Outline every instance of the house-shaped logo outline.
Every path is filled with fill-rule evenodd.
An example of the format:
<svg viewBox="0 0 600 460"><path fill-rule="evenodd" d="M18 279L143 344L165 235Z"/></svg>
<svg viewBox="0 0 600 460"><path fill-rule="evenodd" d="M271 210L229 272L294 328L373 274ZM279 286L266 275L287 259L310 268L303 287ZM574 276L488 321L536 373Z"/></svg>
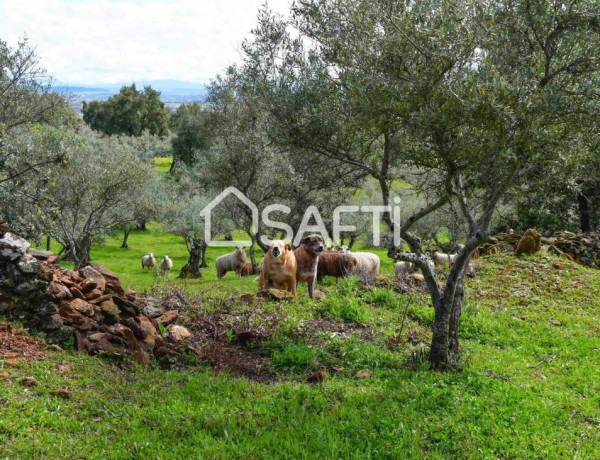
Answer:
<svg viewBox="0 0 600 460"><path fill-rule="evenodd" d="M205 218L205 241L209 246L218 247L222 247L243 246L247 247L251 246L251 242L247 240L235 241L215 241L211 239L211 221L212 209L222 202L224 199L232 193L244 204L252 211L252 225L255 230L259 228L259 214L258 209L254 203L243 193L235 187L231 186L224 190L200 211L200 216Z"/></svg>

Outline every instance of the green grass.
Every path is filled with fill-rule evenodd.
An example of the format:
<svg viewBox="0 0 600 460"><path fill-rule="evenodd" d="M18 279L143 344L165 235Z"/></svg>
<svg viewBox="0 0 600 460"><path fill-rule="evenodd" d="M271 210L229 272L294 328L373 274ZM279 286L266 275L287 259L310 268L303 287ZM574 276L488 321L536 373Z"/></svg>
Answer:
<svg viewBox="0 0 600 460"><path fill-rule="evenodd" d="M165 174L168 173L171 167L173 160L173 158L169 156L170 157L156 157L155 160L156 169L160 172Z"/></svg>
<svg viewBox="0 0 600 460"><path fill-rule="evenodd" d="M383 287L367 291L351 279L325 283L326 301L315 301L305 298L278 306L268 302L251 308L257 313L282 310L283 322L261 346L261 353L269 358L276 380L266 385L224 373L216 375L201 363L197 369L120 368L106 361L69 352L51 353L46 359L10 369L12 382L31 375L41 383L37 387L0 386L0 457L13 458L361 458L600 458L600 327L599 323L600 273L554 257L540 256L518 259L508 254L485 258L482 271L468 282L461 332L464 361L462 371L441 374L427 370L424 357L433 317L426 295L398 295ZM120 250L116 241L94 247L93 258L119 273L125 283L139 290L150 288L154 278L137 267L142 253L158 248L157 255L168 252L178 263L185 262L185 246L153 225L149 231L132 234L130 250ZM238 280L230 273L218 283L209 269L202 280L188 282L188 289L209 291L206 296L256 289L251 277ZM303 382L309 374L324 367L331 376L323 383L312 385ZM321 321L333 322L343 333L316 327L306 334L306 325ZM73 397L66 401L48 393L55 388L71 389ZM363 379L356 378L357 371L367 369L374 375ZM208 300L197 308L199 313L215 308ZM391 273L391 265L381 253L385 273ZM210 262L221 251L209 250ZM69 364L68 370L58 370L58 363ZM407 319L400 330L405 308Z"/></svg>
<svg viewBox="0 0 600 460"><path fill-rule="evenodd" d="M169 282L191 294L195 294L205 291L211 294L218 295L223 292L232 293L253 292L257 291L257 283L253 281L255 276L239 278L232 272L228 272L222 280L217 280L214 262L221 255L231 252L233 248L220 248L212 247L207 249L207 263L210 267L201 270L203 278L182 280L177 278L180 270L187 262L189 256L183 238L174 235L163 231L160 224L151 221L147 226L148 230L144 231L132 230L128 240L128 249L121 248L122 238L122 232L114 237L109 237L101 244L94 244L92 248L92 260L109 268L119 275L122 283L127 288L134 289L141 293L149 290L156 284L164 282L164 278L157 276L156 271L143 270L141 266L141 258L149 252L153 252L158 263L164 255L169 255L173 261L174 267L169 277ZM386 249L367 249L378 254L382 260L381 272L392 276L394 272L393 263L386 255ZM264 252L257 246L257 257L260 263ZM52 244L52 250L59 251L59 244ZM306 285L302 284L299 292L306 293ZM234 234L235 238L244 239L244 234ZM73 264L67 262L62 265L71 268ZM325 285L333 285L332 280L326 280ZM356 250L362 249L358 246Z"/></svg>

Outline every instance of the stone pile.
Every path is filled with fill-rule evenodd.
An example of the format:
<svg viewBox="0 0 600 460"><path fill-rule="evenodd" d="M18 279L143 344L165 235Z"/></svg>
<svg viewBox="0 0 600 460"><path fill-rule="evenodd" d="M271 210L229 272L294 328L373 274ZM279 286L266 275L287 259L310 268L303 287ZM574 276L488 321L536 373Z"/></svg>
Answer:
<svg viewBox="0 0 600 460"><path fill-rule="evenodd" d="M589 267L600 269L600 238L596 233L586 234L581 234L564 231L566 232L559 232L550 237L540 237L539 243L540 247L550 253L562 256L568 259ZM480 254L495 254L501 252L516 252L519 244L525 235L514 233L503 233L491 237L480 249Z"/></svg>
<svg viewBox="0 0 600 460"><path fill-rule="evenodd" d="M569 259L589 267L600 269L600 237L596 234L579 234L568 232L559 232L552 237L548 238L549 252L564 256Z"/></svg>
<svg viewBox="0 0 600 460"><path fill-rule="evenodd" d="M63 343L73 339L75 348L79 351L91 354L101 353L133 359L144 364L149 363L152 356L162 357L169 353L169 347L158 331L161 324L169 333L165 335L175 341L186 335L172 323L178 318L178 311L166 309L159 298L139 298L135 291L123 289L117 275L106 268L94 263L78 271L68 270L56 264L56 257L48 252L33 249L27 241L4 229L0 229L0 313L24 322L27 327L52 343ZM177 331L171 334L173 327Z"/></svg>

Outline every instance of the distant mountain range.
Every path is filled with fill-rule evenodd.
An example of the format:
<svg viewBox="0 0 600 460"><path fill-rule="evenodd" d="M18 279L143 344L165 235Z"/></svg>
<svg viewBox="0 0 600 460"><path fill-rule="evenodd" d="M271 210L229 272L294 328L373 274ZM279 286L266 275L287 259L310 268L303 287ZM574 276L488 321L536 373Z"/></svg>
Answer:
<svg viewBox="0 0 600 460"><path fill-rule="evenodd" d="M71 106L77 111L81 111L82 101L105 100L117 93L124 86L134 83L138 89L142 89L146 86L151 86L152 88L161 92L161 100L170 108L174 110L180 105L184 103L197 102L204 102L207 92L206 85L201 83L173 80L152 80L148 81L140 81L111 84L73 84L62 82L54 82L52 86L53 91L58 92L72 94Z"/></svg>

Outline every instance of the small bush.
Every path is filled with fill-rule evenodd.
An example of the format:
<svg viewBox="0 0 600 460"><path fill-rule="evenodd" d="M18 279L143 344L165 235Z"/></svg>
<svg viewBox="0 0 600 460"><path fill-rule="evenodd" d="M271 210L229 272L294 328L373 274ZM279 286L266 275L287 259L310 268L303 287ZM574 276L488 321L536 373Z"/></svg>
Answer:
<svg viewBox="0 0 600 460"><path fill-rule="evenodd" d="M308 346L303 342L287 344L279 350L273 351L272 362L274 367L291 372L308 368L313 367L317 355L316 351Z"/></svg>

